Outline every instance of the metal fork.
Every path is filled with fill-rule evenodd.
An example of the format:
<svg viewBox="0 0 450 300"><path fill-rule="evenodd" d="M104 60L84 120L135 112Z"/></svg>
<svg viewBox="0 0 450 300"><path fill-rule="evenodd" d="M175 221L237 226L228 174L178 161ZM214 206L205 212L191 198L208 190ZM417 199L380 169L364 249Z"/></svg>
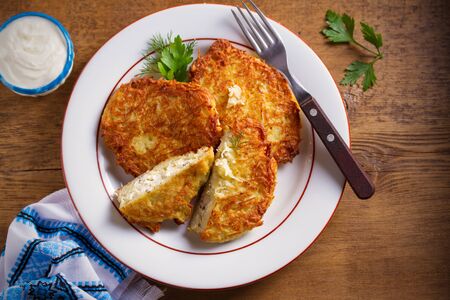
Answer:
<svg viewBox="0 0 450 300"><path fill-rule="evenodd" d="M290 72L288 66L286 49L279 34L273 27L265 16L252 0L248 0L260 18L254 16L245 2L241 0L244 7L247 12L248 16L246 16L241 8L237 7L241 17L238 16L233 9L232 12L237 22L244 34L259 56L282 73L286 77L301 108L304 113L327 149L346 178L357 196L362 199L366 199L372 196L374 192L374 186L367 174L362 169L337 131L314 98L305 90L297 79ZM241 20L241 18L246 22L245 26Z"/></svg>

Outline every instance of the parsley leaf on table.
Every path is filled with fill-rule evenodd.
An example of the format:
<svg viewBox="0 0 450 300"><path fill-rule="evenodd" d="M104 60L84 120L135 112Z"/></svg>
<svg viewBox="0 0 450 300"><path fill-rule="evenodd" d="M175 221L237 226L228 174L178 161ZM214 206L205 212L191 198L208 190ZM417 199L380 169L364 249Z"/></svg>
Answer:
<svg viewBox="0 0 450 300"><path fill-rule="evenodd" d="M383 54L380 49L383 44L382 35L376 32L373 27L363 22L360 22L361 27L361 31L365 40L375 47L375 51L368 48L356 41L354 37L354 32L355 22L353 18L346 14L341 15L329 9L326 13L326 21L329 26L321 31L324 36L332 43L348 43L360 47L372 54L372 61L367 63L366 62L356 61L352 63L346 68L344 78L339 82L343 85L355 85L359 79L363 76L363 92L373 87L376 82L376 78L375 74L374 65L377 61L383 58Z"/></svg>
<svg viewBox="0 0 450 300"><path fill-rule="evenodd" d="M329 40L336 43L351 42L353 41L354 23L354 19L344 13L342 17L334 11L328 10L326 14L327 23L329 27L322 30L323 34L328 37Z"/></svg>
<svg viewBox="0 0 450 300"><path fill-rule="evenodd" d="M361 30L363 34L364 39L376 47L379 52L379 48L382 47L383 41L382 43L382 38L381 34L377 33L375 33L374 28L365 23L361 22Z"/></svg>
<svg viewBox="0 0 450 300"><path fill-rule="evenodd" d="M365 91L370 88L374 85L376 81L376 77L374 72L373 63L366 63L359 61L355 61L349 65L346 69L345 75L343 79L339 82L343 85L354 85L361 76L364 75L363 86L363 90Z"/></svg>
<svg viewBox="0 0 450 300"><path fill-rule="evenodd" d="M173 79L184 82L188 81L188 74L187 70L188 66L193 60L193 51L196 45L196 41L192 41L185 44L178 34L174 39L171 32L165 38L158 34L154 36L148 43L148 47L144 53L145 59L144 65L141 71L141 75L151 75L159 72L165 79L171 80Z"/></svg>

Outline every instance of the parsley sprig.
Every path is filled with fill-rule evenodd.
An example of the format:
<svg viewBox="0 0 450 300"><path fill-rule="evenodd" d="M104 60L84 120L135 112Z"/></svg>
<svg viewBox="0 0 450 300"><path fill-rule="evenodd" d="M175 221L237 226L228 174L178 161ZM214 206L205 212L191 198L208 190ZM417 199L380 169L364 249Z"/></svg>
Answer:
<svg viewBox="0 0 450 300"><path fill-rule="evenodd" d="M375 32L374 28L366 23L360 21L361 31L365 40L374 46L375 50L370 49L355 40L354 36L355 22L353 18L346 14L341 15L329 9L326 13L326 20L328 27L322 30L322 34L330 41L334 43L348 43L359 47L367 51L371 54L372 58L370 62L355 61L346 68L344 78L339 82L343 85L354 85L360 77L364 76L363 83L363 92L373 87L377 79L375 75L374 64L379 60L383 58L383 54L380 50L383 44L382 35L379 33Z"/></svg>
<svg viewBox="0 0 450 300"><path fill-rule="evenodd" d="M161 34L157 34L152 37L148 43L147 48L143 54L145 58L144 65L141 71L140 75L151 75L159 73L166 79L171 80L173 79L184 82L188 81L188 72L187 72L189 64L193 61L193 51L196 45L196 41L192 41L187 43L183 43L182 39L178 34L174 39L172 33L168 33L165 38Z"/></svg>

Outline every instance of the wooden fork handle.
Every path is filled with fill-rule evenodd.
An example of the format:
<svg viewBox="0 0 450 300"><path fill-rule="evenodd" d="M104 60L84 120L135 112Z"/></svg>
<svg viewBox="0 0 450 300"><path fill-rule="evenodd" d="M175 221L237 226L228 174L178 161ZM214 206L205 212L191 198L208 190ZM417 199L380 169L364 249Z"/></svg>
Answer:
<svg viewBox="0 0 450 300"><path fill-rule="evenodd" d="M356 195L361 199L366 199L371 197L374 193L375 189L373 184L368 176L361 167L352 154L350 150L319 105L314 98L310 96L309 98L301 102L300 105L303 111L325 146L348 181Z"/></svg>

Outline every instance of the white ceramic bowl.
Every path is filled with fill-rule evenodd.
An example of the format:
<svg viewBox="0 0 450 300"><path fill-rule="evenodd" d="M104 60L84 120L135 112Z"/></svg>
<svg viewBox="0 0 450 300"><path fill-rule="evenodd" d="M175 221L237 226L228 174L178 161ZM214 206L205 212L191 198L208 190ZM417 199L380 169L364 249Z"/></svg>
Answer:
<svg viewBox="0 0 450 300"><path fill-rule="evenodd" d="M10 18L0 26L0 32L4 29L11 23L16 20L20 18L31 16L40 17L50 21L56 25L59 29L65 40L67 47L67 56L65 64L63 69L61 73L53 80L49 83L43 86L36 88L30 89L17 86L10 83L0 74L0 82L8 88L19 95L36 97L48 94L52 92L62 85L70 74L73 66L74 58L74 50L73 43L68 32L59 21L52 17L43 13L37 12L25 12L13 16Z"/></svg>

